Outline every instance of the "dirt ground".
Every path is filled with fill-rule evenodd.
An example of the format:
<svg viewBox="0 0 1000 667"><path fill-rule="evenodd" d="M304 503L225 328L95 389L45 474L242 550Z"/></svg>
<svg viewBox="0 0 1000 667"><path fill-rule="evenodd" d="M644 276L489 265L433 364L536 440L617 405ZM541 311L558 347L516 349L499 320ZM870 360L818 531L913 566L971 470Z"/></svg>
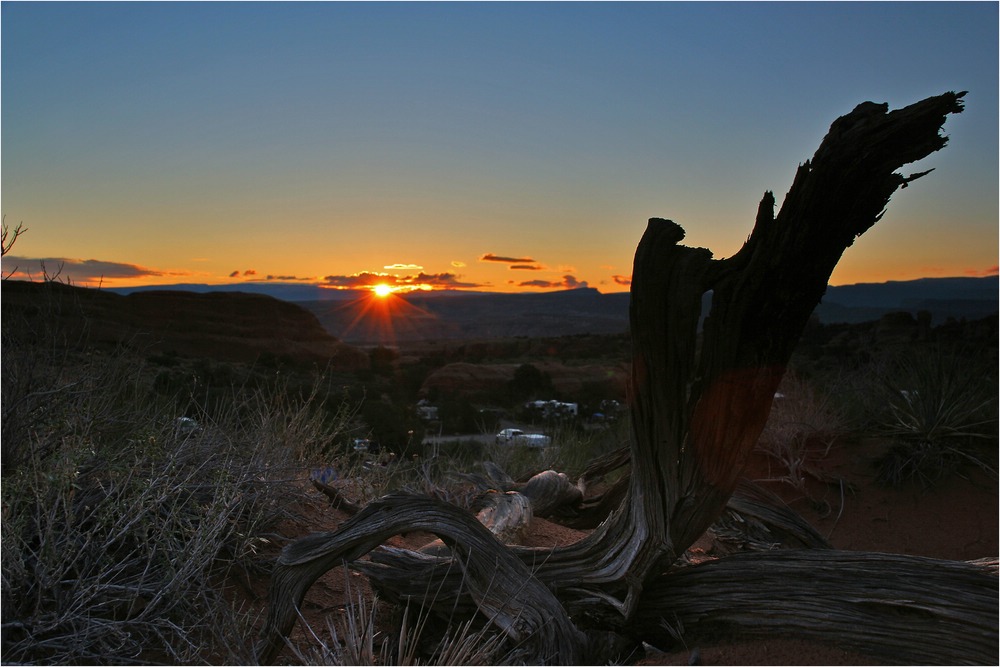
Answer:
<svg viewBox="0 0 1000 667"><path fill-rule="evenodd" d="M745 474L764 485L812 523L837 549L878 551L965 560L998 555L998 482L977 469L964 469L928 491L915 486L890 490L874 483L873 461L882 445L876 441L838 442L813 461L817 479L808 476L799 486L778 479L785 473L761 454L755 454ZM842 665L881 664L868 656L826 645L784 637L751 641L734 641L722 636L715 642L667 654L650 649L639 665ZM302 613L315 630L325 628L325 616L343 609L347 598L372 594L363 576L337 568L323 576L307 594ZM303 521L283 526L282 532L288 536L335 529L347 515L330 509L318 493L316 501L303 507ZM570 544L586 534L543 519L534 519L523 544L542 547ZM434 538L427 533L413 533L391 539L391 545L417 549ZM711 541L704 537L692 549L710 558ZM261 582L258 604L266 603L266 582ZM297 628L292 640L302 637L302 628Z"/></svg>

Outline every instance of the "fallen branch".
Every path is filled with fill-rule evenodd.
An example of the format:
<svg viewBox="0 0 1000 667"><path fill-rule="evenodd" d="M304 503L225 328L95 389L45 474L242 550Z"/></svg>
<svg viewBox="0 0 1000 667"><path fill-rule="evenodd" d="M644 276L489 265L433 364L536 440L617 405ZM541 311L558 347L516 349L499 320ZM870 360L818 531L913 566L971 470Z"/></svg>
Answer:
<svg viewBox="0 0 1000 667"><path fill-rule="evenodd" d="M392 536L405 531L424 530L438 535L451 550L464 576L463 582L481 612L514 641L522 644L527 652L525 660L540 664L577 664L581 661L586 638L574 625L554 595L533 576L532 572L481 524L463 510L433 499L407 494L392 494L370 504L334 533L317 533L291 543L282 550L271 581L269 610L257 652L259 663L270 664L284 645L306 592L319 576L335 567L360 558Z"/></svg>

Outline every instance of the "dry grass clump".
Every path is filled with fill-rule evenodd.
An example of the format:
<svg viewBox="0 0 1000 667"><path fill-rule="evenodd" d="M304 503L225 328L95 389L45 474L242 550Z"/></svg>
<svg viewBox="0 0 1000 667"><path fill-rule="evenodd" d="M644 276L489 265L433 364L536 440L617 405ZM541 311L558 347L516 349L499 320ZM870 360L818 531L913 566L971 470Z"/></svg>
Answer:
<svg viewBox="0 0 1000 667"><path fill-rule="evenodd" d="M454 624L433 616L428 612L407 604L397 611L395 627L390 630L383 629L381 602L376 596L368 603L363 595L352 596L348 591L349 602L339 615L327 615L324 629L317 631L302 618L311 642L308 646L291 645L292 652L302 665L352 665L373 667L384 665L479 665L508 664L510 656L505 650L505 636L494 627L476 627L476 619Z"/></svg>
<svg viewBox="0 0 1000 667"><path fill-rule="evenodd" d="M829 397L790 372L783 380L774 401L769 419L756 447L776 463L775 473L764 481L778 481L787 483L805 493L806 477L825 481L825 476L817 464L827 455L834 441L849 430L843 416Z"/></svg>

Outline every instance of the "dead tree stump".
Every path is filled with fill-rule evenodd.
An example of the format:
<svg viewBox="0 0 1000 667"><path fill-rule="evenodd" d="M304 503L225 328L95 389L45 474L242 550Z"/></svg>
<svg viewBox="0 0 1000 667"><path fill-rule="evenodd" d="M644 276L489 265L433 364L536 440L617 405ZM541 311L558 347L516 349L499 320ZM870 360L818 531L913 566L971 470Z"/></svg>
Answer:
<svg viewBox="0 0 1000 667"><path fill-rule="evenodd" d="M770 191L760 201L753 231L738 254L717 260L708 249L683 247L684 229L669 220L651 219L635 254L630 312L634 356L631 375L631 474L623 504L585 539L568 547L541 550L504 545L470 516L464 521L440 505L406 495L384 499L355 516L338 533L306 537L283 550L272 581L270 607L258 655L264 663L274 658L309 586L323 571L369 552L395 531L419 527L440 535L462 567L447 560L386 551L359 567L389 596L418 599L426 590L451 591L450 608L484 609L511 638L534 650L526 659L534 663L591 661L619 657L603 653L610 646L669 641L662 629L676 613L690 634L723 623L735 630L757 631L749 605L759 604L776 613L767 631L813 629L806 635L878 653L879 633L857 641L858 625L881 626L895 638L893 646L912 646L907 661L955 663L997 660L997 583L995 563L952 563L911 557L817 551L785 551L722 559L713 565L676 570L675 561L723 512L766 421L774 394L801 333L845 248L880 219L893 192L927 172L903 176L897 170L946 146L940 131L948 114L962 112L962 93L946 93L891 112L885 104L864 103L834 122L812 160L800 166L778 215ZM921 638L947 619L980 619L974 639L960 632L935 648ZM809 602L788 597L797 582L807 583L821 563L824 578L811 582ZM889 586L867 603L857 603L857 590ZM927 585L906 586L885 574L898 570ZM711 310L699 332L702 297L711 291ZM742 576L769 583L749 589ZM608 642L607 630L622 641Z"/></svg>

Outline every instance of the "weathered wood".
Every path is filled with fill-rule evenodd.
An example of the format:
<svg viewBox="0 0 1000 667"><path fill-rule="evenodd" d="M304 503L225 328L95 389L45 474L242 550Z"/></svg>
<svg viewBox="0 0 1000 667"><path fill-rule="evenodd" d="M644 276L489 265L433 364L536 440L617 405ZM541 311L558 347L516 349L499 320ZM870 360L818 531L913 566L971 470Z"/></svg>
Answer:
<svg viewBox="0 0 1000 667"><path fill-rule="evenodd" d="M338 489L317 479L313 479L312 483L315 488L326 496L330 501L332 506L342 510L351 515L357 514L363 508L350 500Z"/></svg>
<svg viewBox="0 0 1000 667"><path fill-rule="evenodd" d="M777 495L755 483L741 478L735 491L728 501L726 508L727 512L735 513L745 518L751 518L761 523L781 545L818 549L827 549L832 548L827 539L820 534L800 515L787 506Z"/></svg>
<svg viewBox="0 0 1000 667"><path fill-rule="evenodd" d="M788 636L830 643L877 657L890 664L998 664L998 583L995 560L970 562L948 561L896 554L816 550L784 550L739 554L672 571L648 587L636 617L646 640L667 647L674 643L674 632L689 646L721 636L764 637Z"/></svg>
<svg viewBox="0 0 1000 667"><path fill-rule="evenodd" d="M485 527L503 544L519 544L533 517L532 501L526 496L514 491L503 492L495 490L490 490L481 495L474 504L472 509L476 512L475 518ZM450 555L450 550L440 538L421 548L419 552L430 555Z"/></svg>
<svg viewBox="0 0 1000 667"><path fill-rule="evenodd" d="M669 220L651 219L635 255L630 312L634 356L630 381L633 467L628 503L583 542L553 554L539 572L558 586L575 582L574 592L587 588L625 618L631 617L645 581L656 577L708 528L724 508L769 415L772 398L803 327L823 294L832 271L846 247L881 218L891 194L908 179L895 170L943 147L947 140L938 133L947 115L962 111L961 94L947 93L890 113L886 105L865 103L835 122L812 160L802 165L778 215L773 215L774 196L766 192L758 208L754 230L741 250L729 259L714 260L709 250L680 246L685 231ZM702 295L712 290L712 309L699 336Z"/></svg>
<svg viewBox="0 0 1000 667"><path fill-rule="evenodd" d="M293 625L305 594L317 578L334 567L360 558L392 536L404 531L425 530L438 535L455 555L454 561L464 574L463 584L485 616L513 640L523 644L528 651L527 660L541 664L579 664L586 638L573 624L555 596L533 576L530 570L471 515L451 505L425 497L401 493L387 496L370 504L333 533L316 533L289 544L282 551L272 575L268 613L257 653L259 662L269 664L276 657Z"/></svg>
<svg viewBox="0 0 1000 667"><path fill-rule="evenodd" d="M534 513L539 516L548 516L560 508L577 505L582 499L582 491L571 482L566 474L548 470L535 475L520 489L520 493L530 500Z"/></svg>

